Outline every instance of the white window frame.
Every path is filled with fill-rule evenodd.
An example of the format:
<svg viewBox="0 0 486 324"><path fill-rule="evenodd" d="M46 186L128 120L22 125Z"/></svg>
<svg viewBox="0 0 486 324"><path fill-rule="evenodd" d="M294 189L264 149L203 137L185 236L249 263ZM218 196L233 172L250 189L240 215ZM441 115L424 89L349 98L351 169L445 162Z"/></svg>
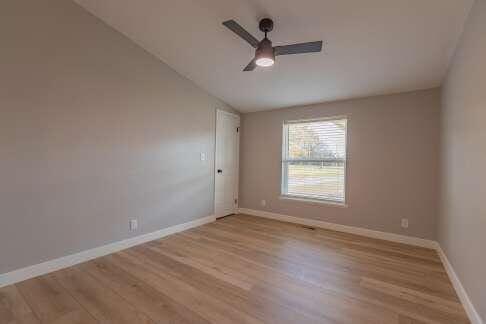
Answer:
<svg viewBox="0 0 486 324"><path fill-rule="evenodd" d="M348 128L348 120L347 116L333 116L331 117L327 117L311 119L289 120L284 121L282 127L282 142L281 175L281 194L279 198L287 200L305 202L321 204L332 205L340 207L347 207L347 168L348 156L347 152L348 144L348 138L347 134ZM294 124L310 122L331 121L333 120L345 120L346 125L345 130L345 147L344 170L344 177L343 181L344 191L343 200L324 199L302 195L290 195L286 193L286 187L285 182L288 181L287 172L285 168L287 164L285 163L288 159L288 124Z"/></svg>

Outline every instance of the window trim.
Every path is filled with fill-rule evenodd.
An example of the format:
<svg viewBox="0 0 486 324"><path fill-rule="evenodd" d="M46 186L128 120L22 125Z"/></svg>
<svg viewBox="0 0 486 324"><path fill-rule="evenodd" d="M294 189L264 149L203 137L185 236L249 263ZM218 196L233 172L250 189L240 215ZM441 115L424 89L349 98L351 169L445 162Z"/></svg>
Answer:
<svg viewBox="0 0 486 324"><path fill-rule="evenodd" d="M338 201L329 200L314 198L310 198L306 196L290 195L286 194L282 194L277 198L281 200L282 200L312 204L317 205L329 205L335 207L347 208L348 204L344 202Z"/></svg>
<svg viewBox="0 0 486 324"><path fill-rule="evenodd" d="M331 205L339 207L348 207L347 194L348 148L348 126L349 118L343 114L339 116L334 116L308 119L290 120L284 120L282 124L282 136L281 167L281 187L279 199L303 202L310 203ZM288 181L288 177L285 176L286 172L284 160L288 154L288 134L286 134L287 127L285 125L293 124L317 122L324 121L341 120L345 120L346 125L344 133L345 139L344 177L343 184L344 190L343 201L339 200L325 199L302 195L290 195L284 191L285 186L284 182Z"/></svg>

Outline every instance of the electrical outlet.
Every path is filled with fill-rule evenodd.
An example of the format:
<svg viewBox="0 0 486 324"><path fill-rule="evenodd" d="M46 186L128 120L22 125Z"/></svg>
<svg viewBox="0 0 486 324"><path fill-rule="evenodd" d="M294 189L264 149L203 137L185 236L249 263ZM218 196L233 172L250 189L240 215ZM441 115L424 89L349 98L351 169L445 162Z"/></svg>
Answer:
<svg viewBox="0 0 486 324"><path fill-rule="evenodd" d="M137 219L131 219L129 222L129 230L132 231L136 230L138 227L138 223Z"/></svg>
<svg viewBox="0 0 486 324"><path fill-rule="evenodd" d="M404 218L401 220L401 227L403 228L407 228L409 227L409 223L408 219Z"/></svg>
<svg viewBox="0 0 486 324"><path fill-rule="evenodd" d="M266 200L261 200L261 206L266 206Z"/></svg>

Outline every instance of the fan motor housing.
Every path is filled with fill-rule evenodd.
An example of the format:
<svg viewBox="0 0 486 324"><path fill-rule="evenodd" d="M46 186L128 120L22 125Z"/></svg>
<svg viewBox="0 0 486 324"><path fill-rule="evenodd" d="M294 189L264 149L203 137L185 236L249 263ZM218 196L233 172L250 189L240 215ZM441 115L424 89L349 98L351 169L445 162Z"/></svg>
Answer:
<svg viewBox="0 0 486 324"><path fill-rule="evenodd" d="M264 38L260 43L257 49L256 48L255 56L257 59L261 57L264 57L271 58L275 60L274 50L272 44L272 43L268 38Z"/></svg>

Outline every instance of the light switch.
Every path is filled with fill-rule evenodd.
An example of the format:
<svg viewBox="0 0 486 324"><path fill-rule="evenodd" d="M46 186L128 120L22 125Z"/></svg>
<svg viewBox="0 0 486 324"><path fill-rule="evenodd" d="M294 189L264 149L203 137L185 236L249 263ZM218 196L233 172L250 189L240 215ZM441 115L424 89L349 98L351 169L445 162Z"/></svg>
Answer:
<svg viewBox="0 0 486 324"><path fill-rule="evenodd" d="M206 154L207 153L203 152L201 153L200 154L200 160L202 161L206 161Z"/></svg>
<svg viewBox="0 0 486 324"><path fill-rule="evenodd" d="M403 228L407 228L409 227L409 223L408 219L404 218L401 220L401 227Z"/></svg>

